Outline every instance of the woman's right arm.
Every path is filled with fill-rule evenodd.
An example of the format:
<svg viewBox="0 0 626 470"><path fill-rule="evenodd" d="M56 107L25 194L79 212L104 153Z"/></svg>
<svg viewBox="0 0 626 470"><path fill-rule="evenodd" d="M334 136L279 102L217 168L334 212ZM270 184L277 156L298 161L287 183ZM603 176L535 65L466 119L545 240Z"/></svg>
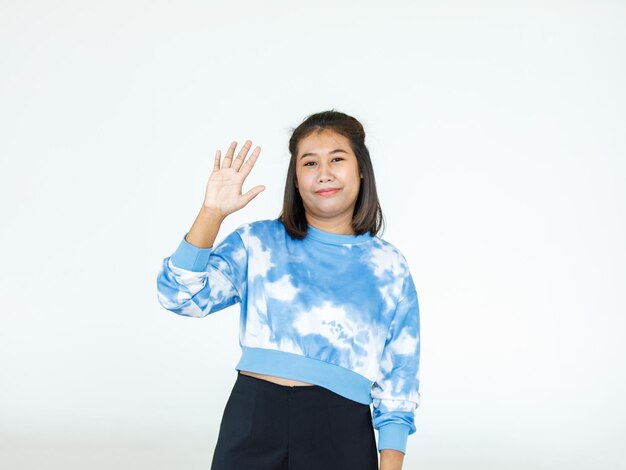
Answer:
<svg viewBox="0 0 626 470"><path fill-rule="evenodd" d="M244 160L251 145L251 141L246 141L237 158L233 160L236 142L231 143L220 169L220 150L216 152L214 168L208 181L203 205L191 228L181 241L175 253L170 257L164 259L157 280L158 301L164 308L184 316L202 317L231 305L241 300L246 281L247 252L240 234L236 231L232 232L218 246L213 246L222 223L226 216L243 207L266 187L259 185L242 195L241 190L243 182L253 166L260 152L258 146L244 165Z"/></svg>

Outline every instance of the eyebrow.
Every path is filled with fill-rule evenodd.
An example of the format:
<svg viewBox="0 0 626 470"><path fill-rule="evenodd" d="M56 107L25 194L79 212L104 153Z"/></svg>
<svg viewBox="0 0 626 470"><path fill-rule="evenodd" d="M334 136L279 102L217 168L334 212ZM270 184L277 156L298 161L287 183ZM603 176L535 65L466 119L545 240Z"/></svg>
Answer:
<svg viewBox="0 0 626 470"><path fill-rule="evenodd" d="M343 153L347 154L348 153L344 150L340 149L335 149L328 153L330 154ZM308 156L317 156L318 154L309 152L311 153L306 153L301 156L300 159L301 159Z"/></svg>

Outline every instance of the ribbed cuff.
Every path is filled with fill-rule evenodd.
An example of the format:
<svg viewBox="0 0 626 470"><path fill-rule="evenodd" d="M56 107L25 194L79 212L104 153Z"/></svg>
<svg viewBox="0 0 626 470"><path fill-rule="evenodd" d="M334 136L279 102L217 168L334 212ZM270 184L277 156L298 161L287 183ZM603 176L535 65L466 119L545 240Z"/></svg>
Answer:
<svg viewBox="0 0 626 470"><path fill-rule="evenodd" d="M200 248L193 245L186 241L187 232L184 236L178 247L170 259L173 265L179 268L197 272L201 272L205 271L208 264L208 260L213 248Z"/></svg>
<svg viewBox="0 0 626 470"><path fill-rule="evenodd" d="M401 424L391 423L380 427L378 430L379 433L378 438L378 448L379 452L384 449L394 449L406 453L406 446L409 433L409 427Z"/></svg>

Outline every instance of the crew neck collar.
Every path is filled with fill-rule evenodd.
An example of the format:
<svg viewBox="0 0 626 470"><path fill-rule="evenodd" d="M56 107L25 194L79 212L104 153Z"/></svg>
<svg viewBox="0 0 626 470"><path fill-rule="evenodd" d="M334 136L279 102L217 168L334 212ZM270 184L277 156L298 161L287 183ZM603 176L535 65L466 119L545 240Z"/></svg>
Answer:
<svg viewBox="0 0 626 470"><path fill-rule="evenodd" d="M310 225L307 225L307 237L332 244L358 244L365 243L371 240L373 238L369 232L359 235L338 234L318 229Z"/></svg>

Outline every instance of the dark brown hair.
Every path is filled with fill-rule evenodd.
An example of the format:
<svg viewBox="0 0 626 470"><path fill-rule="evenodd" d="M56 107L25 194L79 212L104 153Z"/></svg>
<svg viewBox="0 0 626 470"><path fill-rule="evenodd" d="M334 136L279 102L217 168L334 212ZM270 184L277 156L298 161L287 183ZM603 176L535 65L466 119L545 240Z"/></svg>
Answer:
<svg viewBox="0 0 626 470"><path fill-rule="evenodd" d="M292 134L289 143L289 149L291 156L289 163L284 193L283 208L278 218L283 224L291 237L301 239L307 235L307 224L303 202L296 184L296 166L299 142L313 133L327 129L332 130L346 137L349 141L358 163L359 169L363 176L356 202L352 219L352 227L357 235L368 232L373 236L384 230L384 220L377 193L374 173L369 152L365 144L365 132L361 123L353 117L333 109L310 115L296 128L292 130Z"/></svg>

